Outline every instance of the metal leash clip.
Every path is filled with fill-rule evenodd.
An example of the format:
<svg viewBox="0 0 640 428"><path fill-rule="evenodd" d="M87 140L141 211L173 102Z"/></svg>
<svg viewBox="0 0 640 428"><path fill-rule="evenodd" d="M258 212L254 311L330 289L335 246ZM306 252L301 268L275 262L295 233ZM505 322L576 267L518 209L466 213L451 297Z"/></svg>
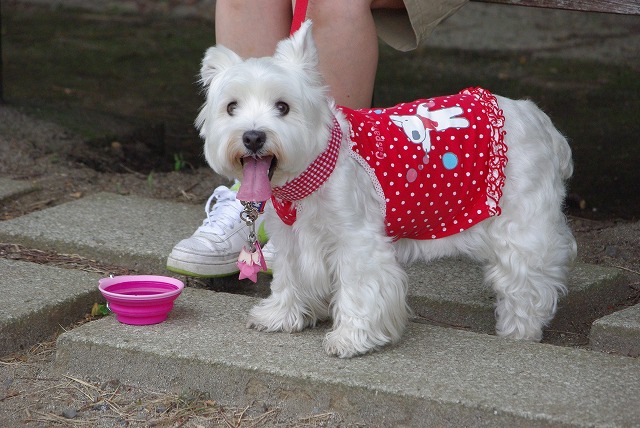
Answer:
<svg viewBox="0 0 640 428"><path fill-rule="evenodd" d="M244 210L241 212L240 217L241 219L246 225L250 230L249 234L247 238L247 242L249 246L248 250L253 253L256 249L257 235L255 229L256 220L259 218L260 212L252 202L243 202Z"/></svg>

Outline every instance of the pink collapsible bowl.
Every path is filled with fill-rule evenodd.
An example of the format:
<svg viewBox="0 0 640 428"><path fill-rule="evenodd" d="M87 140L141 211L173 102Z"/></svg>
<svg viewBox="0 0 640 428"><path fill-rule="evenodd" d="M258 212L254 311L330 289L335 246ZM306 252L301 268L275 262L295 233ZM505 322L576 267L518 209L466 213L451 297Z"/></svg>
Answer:
<svg viewBox="0 0 640 428"><path fill-rule="evenodd" d="M174 302L184 288L184 283L174 278L162 276L148 275L130 275L105 278L99 280L99 289L107 301L109 310L114 313L118 321L125 324L138 325L147 325L160 323L164 321L173 307Z"/></svg>

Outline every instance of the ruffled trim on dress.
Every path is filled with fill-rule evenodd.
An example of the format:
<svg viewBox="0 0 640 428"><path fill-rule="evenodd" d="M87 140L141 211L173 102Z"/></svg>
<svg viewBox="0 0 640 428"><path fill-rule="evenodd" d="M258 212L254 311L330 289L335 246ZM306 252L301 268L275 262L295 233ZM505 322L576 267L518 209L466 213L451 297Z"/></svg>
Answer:
<svg viewBox="0 0 640 428"><path fill-rule="evenodd" d="M496 97L490 92L482 88L468 88L460 92L460 94L472 95L486 110L486 114L491 127L491 140L488 165L489 170L487 176L487 205L491 216L498 215L502 212L499 203L502 196L502 191L505 179L504 169L508 161L507 153L508 148L504 141L504 137L507 132L503 129L505 120L502 109L500 109Z"/></svg>
<svg viewBox="0 0 640 428"><path fill-rule="evenodd" d="M353 113L348 112L354 112L370 111L367 109L353 110L343 106L338 106L338 108L342 113L348 126L349 134L348 132L349 156L363 168L369 177L379 198L379 206L382 217L386 219L386 207L385 194L376 174L369 164L361 155L356 152L354 148L357 144L354 140L355 136L353 120L349 118Z"/></svg>

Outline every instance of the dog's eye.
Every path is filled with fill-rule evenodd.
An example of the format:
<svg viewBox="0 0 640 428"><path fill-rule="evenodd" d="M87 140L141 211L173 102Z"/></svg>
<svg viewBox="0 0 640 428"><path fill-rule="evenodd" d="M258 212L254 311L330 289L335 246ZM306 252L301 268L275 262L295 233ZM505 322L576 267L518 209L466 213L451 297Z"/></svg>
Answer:
<svg viewBox="0 0 640 428"><path fill-rule="evenodd" d="M228 104L226 109L228 114L231 116L233 116L237 107L238 102L234 101Z"/></svg>
<svg viewBox="0 0 640 428"><path fill-rule="evenodd" d="M281 116L286 116L284 115L288 114L290 109L288 104L284 102L280 101L276 103L275 106L278 112Z"/></svg>

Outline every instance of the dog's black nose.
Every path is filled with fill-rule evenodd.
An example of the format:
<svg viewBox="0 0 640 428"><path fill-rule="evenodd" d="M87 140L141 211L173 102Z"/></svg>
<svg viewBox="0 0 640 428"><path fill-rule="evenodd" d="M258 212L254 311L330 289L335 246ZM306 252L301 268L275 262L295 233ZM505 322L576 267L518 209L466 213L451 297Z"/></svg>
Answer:
<svg viewBox="0 0 640 428"><path fill-rule="evenodd" d="M257 153L261 149L265 143L266 139L266 133L262 131L250 130L252 131L247 131L243 134L242 138L244 146L253 153Z"/></svg>

